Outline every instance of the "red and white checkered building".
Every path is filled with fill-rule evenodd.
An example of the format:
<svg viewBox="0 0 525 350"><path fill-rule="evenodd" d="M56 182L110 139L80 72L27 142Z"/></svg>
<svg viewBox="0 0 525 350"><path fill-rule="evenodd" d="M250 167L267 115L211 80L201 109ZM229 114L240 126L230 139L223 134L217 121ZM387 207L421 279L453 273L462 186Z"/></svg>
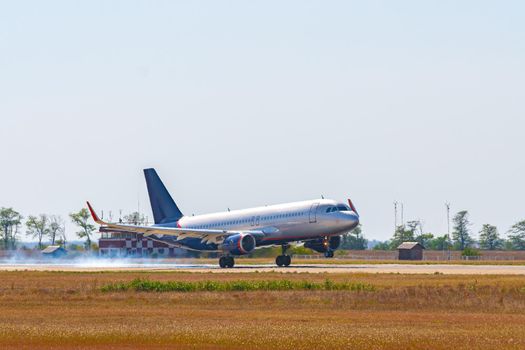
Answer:
<svg viewBox="0 0 525 350"><path fill-rule="evenodd" d="M109 257L174 257L180 255L180 249L172 247L164 243L153 240L143 236L143 234L139 233L116 232L110 231L101 231L101 237L99 240L99 252L100 256Z"/></svg>

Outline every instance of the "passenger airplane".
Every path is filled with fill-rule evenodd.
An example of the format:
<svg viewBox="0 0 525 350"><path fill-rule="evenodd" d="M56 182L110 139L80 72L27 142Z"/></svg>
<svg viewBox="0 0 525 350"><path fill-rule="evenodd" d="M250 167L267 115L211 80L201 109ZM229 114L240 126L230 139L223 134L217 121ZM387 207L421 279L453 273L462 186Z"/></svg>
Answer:
<svg viewBox="0 0 525 350"><path fill-rule="evenodd" d="M285 254L290 242L304 242L304 246L331 257L340 244L342 234L349 232L359 224L359 215L349 198L348 205L330 199L321 199L275 205L194 216L184 216L174 201L154 169L145 169L144 172L155 224L151 226L130 225L104 222L97 215L89 203L87 205L95 222L101 225L100 231L141 233L145 236L172 246L191 250L221 252L219 263L221 268L234 267L234 257L251 253L256 248L273 245L280 245L283 253L276 258L276 264L281 267L290 265L291 257Z"/></svg>

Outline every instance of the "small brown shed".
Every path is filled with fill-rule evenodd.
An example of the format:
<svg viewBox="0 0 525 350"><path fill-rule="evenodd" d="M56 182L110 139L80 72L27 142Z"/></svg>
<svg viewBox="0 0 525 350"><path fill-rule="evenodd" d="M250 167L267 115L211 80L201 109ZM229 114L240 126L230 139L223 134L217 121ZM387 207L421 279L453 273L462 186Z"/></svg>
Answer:
<svg viewBox="0 0 525 350"><path fill-rule="evenodd" d="M423 260L423 254L424 246L417 242L404 242L397 247L398 251L398 260Z"/></svg>

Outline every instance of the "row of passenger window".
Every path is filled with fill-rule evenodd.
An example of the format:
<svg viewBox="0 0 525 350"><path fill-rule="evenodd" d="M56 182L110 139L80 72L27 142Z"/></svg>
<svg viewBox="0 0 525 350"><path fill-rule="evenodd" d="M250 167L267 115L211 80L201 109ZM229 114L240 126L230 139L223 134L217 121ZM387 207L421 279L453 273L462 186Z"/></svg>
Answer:
<svg viewBox="0 0 525 350"><path fill-rule="evenodd" d="M293 212L295 213L290 213L275 215L256 217L252 217L245 219L229 221L218 223L208 224L204 225L190 226L187 228L200 229L206 229L221 228L227 226L245 224L249 223L254 224L264 221L265 222L272 220L274 220L291 217L297 217L306 215L306 212Z"/></svg>

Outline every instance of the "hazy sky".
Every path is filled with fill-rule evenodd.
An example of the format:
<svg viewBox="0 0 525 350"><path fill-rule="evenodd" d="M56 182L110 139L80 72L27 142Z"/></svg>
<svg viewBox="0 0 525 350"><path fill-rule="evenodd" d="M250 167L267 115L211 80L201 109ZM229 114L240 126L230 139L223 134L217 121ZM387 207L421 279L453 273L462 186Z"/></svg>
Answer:
<svg viewBox="0 0 525 350"><path fill-rule="evenodd" d="M184 213L191 214L325 197L339 199L352 198L360 213L365 236L370 239L389 239L394 228L393 200L404 202L405 219L423 219L425 230L442 235L446 230L445 200L452 202L452 211L469 209L475 234L484 223L496 224L502 233L525 216L525 136L525 4L519 1L90 1L0 1L0 206L13 207L25 215L43 213L64 215L83 206L88 198L99 211L141 209L151 216L142 171L146 167L155 167ZM68 226L72 238L75 227Z"/></svg>

